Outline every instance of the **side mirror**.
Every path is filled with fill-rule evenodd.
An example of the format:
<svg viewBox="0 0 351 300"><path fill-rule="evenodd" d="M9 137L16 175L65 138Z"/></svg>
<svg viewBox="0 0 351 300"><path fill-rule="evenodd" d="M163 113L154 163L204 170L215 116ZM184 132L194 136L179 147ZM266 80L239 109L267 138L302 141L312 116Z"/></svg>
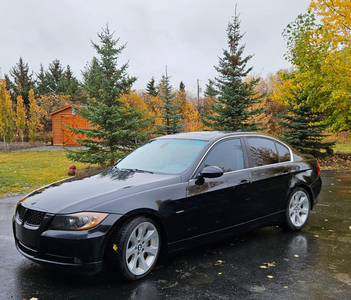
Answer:
<svg viewBox="0 0 351 300"><path fill-rule="evenodd" d="M222 169L216 166L208 166L204 168L200 174L201 177L206 178L215 178L220 177L224 174L223 173Z"/></svg>
<svg viewBox="0 0 351 300"><path fill-rule="evenodd" d="M222 169L216 166L206 166L198 176L196 179L195 184L198 185L202 185L205 183L205 179L203 178L215 178L220 177L224 174L223 173Z"/></svg>

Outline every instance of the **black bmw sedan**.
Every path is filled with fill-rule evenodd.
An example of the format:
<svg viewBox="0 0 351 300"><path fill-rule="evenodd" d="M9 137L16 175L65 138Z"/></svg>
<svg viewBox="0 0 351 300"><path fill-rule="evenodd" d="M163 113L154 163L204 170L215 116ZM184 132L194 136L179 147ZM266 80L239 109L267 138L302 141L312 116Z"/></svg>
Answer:
<svg viewBox="0 0 351 300"><path fill-rule="evenodd" d="M171 252L207 243L259 227L278 225L287 230L296 231L304 227L321 191L320 169L313 156L303 156L273 137L256 133L234 132L194 132L159 137L148 142L121 160L113 167L101 173L80 178L71 178L48 185L29 194L18 203L13 220L13 230L17 249L23 256L46 266L71 272L98 273L105 265L131 281L148 275L155 265L161 251Z"/></svg>

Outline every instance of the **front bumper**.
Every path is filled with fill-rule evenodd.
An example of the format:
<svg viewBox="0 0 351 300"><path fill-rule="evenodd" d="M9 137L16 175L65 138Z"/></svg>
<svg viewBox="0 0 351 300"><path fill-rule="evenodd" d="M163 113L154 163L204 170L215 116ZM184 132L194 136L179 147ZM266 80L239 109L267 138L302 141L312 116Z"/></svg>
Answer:
<svg viewBox="0 0 351 300"><path fill-rule="evenodd" d="M26 222L26 217L31 211L27 210L22 219L22 221L18 216L17 212L13 219L13 230L16 247L21 254L27 258L35 262L50 268L66 272L74 273L87 274L91 275L101 271L105 248L113 227L121 216L119 215L110 215L95 228L89 230L79 231L69 231L49 230L54 215L45 213L40 224L33 225Z"/></svg>

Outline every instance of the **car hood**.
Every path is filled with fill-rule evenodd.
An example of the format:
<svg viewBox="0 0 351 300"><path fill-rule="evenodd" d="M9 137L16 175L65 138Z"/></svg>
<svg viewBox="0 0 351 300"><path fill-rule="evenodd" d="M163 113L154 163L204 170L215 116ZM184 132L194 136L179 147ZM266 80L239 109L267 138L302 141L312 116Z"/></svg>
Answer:
<svg viewBox="0 0 351 300"><path fill-rule="evenodd" d="M121 170L115 168L111 168L98 174L82 177L71 177L45 186L29 194L20 201L22 205L30 209L53 213L72 213L85 210L108 201L140 193L163 186L174 184L181 181L180 176L159 174L155 174Z"/></svg>

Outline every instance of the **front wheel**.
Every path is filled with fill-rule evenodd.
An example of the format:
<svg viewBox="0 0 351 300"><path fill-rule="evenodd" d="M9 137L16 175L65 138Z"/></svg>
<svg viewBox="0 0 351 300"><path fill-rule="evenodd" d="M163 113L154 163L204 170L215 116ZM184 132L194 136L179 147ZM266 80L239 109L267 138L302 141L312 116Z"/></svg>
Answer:
<svg viewBox="0 0 351 300"><path fill-rule="evenodd" d="M158 227L154 220L142 216L138 216L126 222L122 228L117 229L108 246L108 262L114 271L118 272L125 278L129 280L136 280L145 276L152 270L155 265L160 252L161 238Z"/></svg>
<svg viewBox="0 0 351 300"><path fill-rule="evenodd" d="M304 227L307 222L310 213L311 205L310 198L307 192L304 188L295 188L289 198L288 205L286 210L285 221L281 225L282 228L292 231L299 231Z"/></svg>

